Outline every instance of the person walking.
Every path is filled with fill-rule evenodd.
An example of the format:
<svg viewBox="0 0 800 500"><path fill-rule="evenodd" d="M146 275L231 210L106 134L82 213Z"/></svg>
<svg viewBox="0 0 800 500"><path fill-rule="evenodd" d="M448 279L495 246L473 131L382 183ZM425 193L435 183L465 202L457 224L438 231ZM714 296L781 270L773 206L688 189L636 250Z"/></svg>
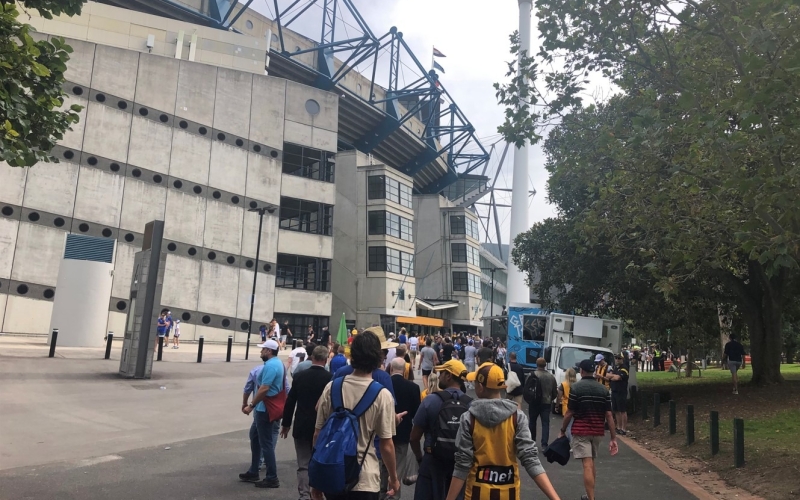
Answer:
<svg viewBox="0 0 800 500"><path fill-rule="evenodd" d="M598 353L594 359L595 367L594 378L602 385L608 390L610 390L610 381L608 377L608 372L609 366L603 354Z"/></svg>
<svg viewBox="0 0 800 500"><path fill-rule="evenodd" d="M167 345L164 339L167 333L169 325L167 318L167 310L163 309L160 314L157 320L157 337L155 343L154 350L157 352L158 349L159 339L161 339L162 345L162 349L167 346Z"/></svg>
<svg viewBox="0 0 800 500"><path fill-rule="evenodd" d="M262 343L266 342L267 338L267 326L263 324L261 324L259 330L260 334L262 342Z"/></svg>
<svg viewBox="0 0 800 500"><path fill-rule="evenodd" d="M489 364L467 375L467 379L475 382L475 388L478 399L472 402L468 411L461 416L456 441L457 445L453 476L446 500L456 500L464 487L464 500L489 500L494 499L521 500L521 487L518 460L548 500L560 500L539 459L535 442L531 437L524 412L512 401L501 399L501 393L505 387L505 374L499 366Z"/></svg>
<svg viewBox="0 0 800 500"><path fill-rule="evenodd" d="M518 405L519 408L522 408L523 394L525 382L525 375L523 367L517 362L517 356L516 352L511 352L509 355L509 372L515 373L519 379L520 385L512 390L507 392L507 397Z"/></svg>
<svg viewBox="0 0 800 500"><path fill-rule="evenodd" d="M408 339L409 353L411 360L412 367L415 366L417 354L419 351L419 344L420 340L418 336L412 331Z"/></svg>
<svg viewBox="0 0 800 500"><path fill-rule="evenodd" d="M743 345L736 340L735 334L729 334L729 342L725 343L723 356L732 375L733 389L733 394L738 396L738 371L745 367L745 351Z"/></svg>
<svg viewBox="0 0 800 500"><path fill-rule="evenodd" d="M419 465L419 471L415 491L414 500L440 500L445 497L450 487L455 459L455 442L458 419L473 400L462 391L461 387L468 373L463 363L459 360L452 359L446 363L435 367L439 377L438 387L442 390L427 395L422 401L413 421L410 437L410 444ZM441 422L449 423L448 427L442 427ZM422 447L419 443L424 438Z"/></svg>
<svg viewBox="0 0 800 500"><path fill-rule="evenodd" d="M533 440L536 441L536 423L537 419L541 421L541 442L542 450L546 450L549 444L550 426L550 416L552 403L557 397L557 384L554 376L546 370L546 361L543 357L536 360L537 368L533 374L538 377L541 388L541 397L538 404L529 404L530 431Z"/></svg>
<svg viewBox="0 0 800 500"><path fill-rule="evenodd" d="M175 326L173 330L173 349L178 349L179 347L180 329L181 320L179 319L180 320L176 320Z"/></svg>
<svg viewBox="0 0 800 500"><path fill-rule="evenodd" d="M582 460L584 487L587 493L581 496L581 500L595 500L596 469L595 462L601 441L605 433L604 428L607 422L611 438L608 449L613 457L618 451L611 409L611 399L609 391L601 384L594 379L595 366L590 359L582 360L579 365L581 380L571 385L567 412L563 419L559 437L566 435L567 427L572 422L572 435L571 444L574 458Z"/></svg>
<svg viewBox="0 0 800 500"><path fill-rule="evenodd" d="M259 444L263 455L266 468L265 479L255 482L256 487L263 488L276 488L280 486L277 474L277 468L275 452L275 444L278 437L280 420L282 416L286 397L284 364L278 359L279 343L271 339L259 346L262 350L262 358L265 362L261 371L257 391L252 401L243 411L247 414L255 411L254 419L257 430ZM251 468L248 472L252 478L253 464L257 467L257 459L253 456Z"/></svg>
<svg viewBox="0 0 800 500"><path fill-rule="evenodd" d="M417 412L421 402L419 385L406 379L407 363L400 357L396 357L390 364L391 379L396 400L395 411L399 413L405 413L401 422L397 425L395 435L393 439L398 478L405 478L407 474L409 465L408 454L413 419ZM388 471L382 461L381 474L381 493L382 499L399 500L401 496L401 490L396 491L393 495L387 495L388 483Z"/></svg>
<svg viewBox="0 0 800 500"><path fill-rule="evenodd" d="M389 391L382 387L368 409L358 416L359 432L357 443L357 456L363 460L357 482L351 490L342 494L326 496L327 500L378 500L380 493L380 466L372 440L373 436L379 440L379 447L387 473L387 495L393 495L399 491L400 485L396 468L394 444L392 438L396 432L394 399ZM345 408L354 409L373 383L373 372L378 371L383 361L381 342L376 334L368 330L355 337L350 347L352 374L343 376L326 386L319 400L315 426L314 444L331 414L337 409L333 407L332 385L336 384L340 392L336 396ZM323 492L312 486L311 497L315 500L323 500Z"/></svg>
<svg viewBox="0 0 800 500"><path fill-rule="evenodd" d="M425 345L420 352L420 359L418 367L421 371L423 379L423 385L427 387L428 383L428 377L431 373L433 369L439 362L438 356L432 346L431 339L427 340Z"/></svg>
<svg viewBox="0 0 800 500"><path fill-rule="evenodd" d="M623 436L627 435L627 400L628 390L629 372L626 367L624 357L620 354L615 354L615 365L609 372L608 376L610 383L612 409L616 422L616 433Z"/></svg>
<svg viewBox="0 0 800 500"><path fill-rule="evenodd" d="M561 407L561 414L562 416L566 415L568 408L567 409L571 385L577 382L576 372L574 368L568 368L565 373L565 378L558 388L558 400ZM571 433L567 432L567 436L571 438Z"/></svg>
<svg viewBox="0 0 800 500"><path fill-rule="evenodd" d="M347 365L347 359L345 356L345 346L339 345L336 354L331 358L329 368L331 374L335 374L339 369Z"/></svg>
<svg viewBox="0 0 800 500"><path fill-rule="evenodd" d="M313 346L309 349L303 345L303 341L298 340L297 345L289 354L287 361L289 364L289 372L294 376L298 365L309 357L309 352L313 351Z"/></svg>
<svg viewBox="0 0 800 500"><path fill-rule="evenodd" d="M282 419L281 438L287 439L291 428L296 453L297 467L297 484L299 500L310 500L310 489L308 481L308 467L312 452L312 444L315 432L316 416L316 405L324 390L332 378L332 374L324 368L327 361L327 349L323 347L317 347L312 352L311 358L312 366L295 376L288 395Z"/></svg>
<svg viewBox="0 0 800 500"><path fill-rule="evenodd" d="M282 348L285 349L289 346L291 346L293 341L293 333L291 330L288 320L284 320L284 325L282 331Z"/></svg>

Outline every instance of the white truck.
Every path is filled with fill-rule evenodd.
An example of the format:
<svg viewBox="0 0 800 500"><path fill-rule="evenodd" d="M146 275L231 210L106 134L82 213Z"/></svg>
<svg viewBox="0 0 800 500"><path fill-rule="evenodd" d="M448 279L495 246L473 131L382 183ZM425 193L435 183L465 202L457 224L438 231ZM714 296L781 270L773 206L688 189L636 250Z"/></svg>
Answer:
<svg viewBox="0 0 800 500"><path fill-rule="evenodd" d="M597 354L602 354L610 364L613 364L613 354L620 352L622 344L622 321L544 311L532 304L511 304L508 309L508 352L517 352L517 361L527 370L536 369L536 358L543 357L547 362L547 369L553 373L559 385L564 379L566 370L574 367L584 359L594 359Z"/></svg>

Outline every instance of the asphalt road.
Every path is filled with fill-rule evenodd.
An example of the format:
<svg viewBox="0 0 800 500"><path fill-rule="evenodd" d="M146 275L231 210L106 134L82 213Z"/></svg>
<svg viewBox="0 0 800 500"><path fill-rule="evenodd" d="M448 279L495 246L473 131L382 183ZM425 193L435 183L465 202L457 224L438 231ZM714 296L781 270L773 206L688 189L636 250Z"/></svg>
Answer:
<svg viewBox="0 0 800 500"><path fill-rule="evenodd" d="M186 352L186 362L161 363L152 381L122 380L115 375L119 362L99 360L101 351L81 353L82 359L43 359L40 346L16 345L0 341L0 496L0 500L39 499L73 499L77 500L274 498L284 500L297 499L293 442L281 439L277 451L281 489L262 490L238 481L238 473L246 471L250 461L247 431L251 420L240 413L241 387L253 362L223 363L221 359L197 365ZM610 457L605 446L597 462L598 474L597 499L615 498L658 500L693 499L692 495L622 443L618 456ZM572 459L568 465L544 464L561 498L578 500L583 492L581 464ZM523 473L523 498L542 498L531 479ZM561 418L551 420L551 439L557 436ZM413 499L413 487L403 487L402 498Z"/></svg>

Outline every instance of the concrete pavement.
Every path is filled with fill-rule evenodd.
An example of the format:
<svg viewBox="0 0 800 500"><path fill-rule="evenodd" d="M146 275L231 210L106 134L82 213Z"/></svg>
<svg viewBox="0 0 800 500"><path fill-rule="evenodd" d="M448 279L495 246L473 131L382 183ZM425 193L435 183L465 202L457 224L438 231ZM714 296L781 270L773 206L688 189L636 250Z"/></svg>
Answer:
<svg viewBox="0 0 800 500"><path fill-rule="evenodd" d="M237 474L246 470L249 462L248 430L251 419L240 413L241 389L247 373L257 360L226 363L221 360L200 364L189 362L161 362L156 368L152 381L123 380L116 376L118 361L102 361L102 349L84 352L85 359L54 359L7 354L15 349L0 337L0 430L0 499L115 499L170 498L183 499L226 498L296 498L294 452L291 440L281 440L277 452L281 489L263 491L238 481ZM618 456L610 457L604 449L598 461L598 498L690 499L694 496L622 443ZM579 499L583 490L580 462L572 460L567 466L544 464L562 499ZM539 495L532 481L523 473L524 492ZM551 436L556 437L560 420L555 417L551 423ZM413 487L404 487L403 498L413 499Z"/></svg>

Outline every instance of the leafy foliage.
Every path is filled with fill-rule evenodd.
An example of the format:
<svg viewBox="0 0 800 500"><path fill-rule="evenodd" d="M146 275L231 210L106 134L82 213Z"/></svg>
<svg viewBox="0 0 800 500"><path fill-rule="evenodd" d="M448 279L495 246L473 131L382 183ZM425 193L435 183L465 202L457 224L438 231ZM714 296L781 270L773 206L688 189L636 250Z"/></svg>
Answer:
<svg viewBox="0 0 800 500"><path fill-rule="evenodd" d="M61 88L68 59L72 49L60 38L36 41L31 37L32 26L18 22L19 13L16 2L1 1L0 6L0 90L0 159L12 166L31 166L40 161L59 161L49 153L71 124L77 123L80 106L76 105L63 109L65 95ZM79 15L83 0L27 0L20 3L25 8L36 9L44 18L52 18L53 14Z"/></svg>
<svg viewBox="0 0 800 500"><path fill-rule="evenodd" d="M800 204L796 203L800 182L800 6L780 0L602 0L537 0L541 49L528 77L542 87L540 94L555 96L532 114L539 125L557 115L562 117L544 144L548 159L550 201L558 205L561 223L577 256L550 251L557 263L546 261L524 244L549 229L538 226L519 238L513 255L521 270L554 266L562 282L577 287L576 272L564 273L565 266L579 266L589 275L598 271L585 269L598 262L607 264L594 289L638 309L658 304L649 292L654 291L679 309L712 311L715 300L734 302L748 324L756 383L780 382L780 358L783 312L800 282ZM615 83L619 93L602 104L582 105L590 74L598 72ZM528 123L512 122L512 132L504 132L511 143L521 134L536 142ZM633 297L624 290L637 290Z"/></svg>

